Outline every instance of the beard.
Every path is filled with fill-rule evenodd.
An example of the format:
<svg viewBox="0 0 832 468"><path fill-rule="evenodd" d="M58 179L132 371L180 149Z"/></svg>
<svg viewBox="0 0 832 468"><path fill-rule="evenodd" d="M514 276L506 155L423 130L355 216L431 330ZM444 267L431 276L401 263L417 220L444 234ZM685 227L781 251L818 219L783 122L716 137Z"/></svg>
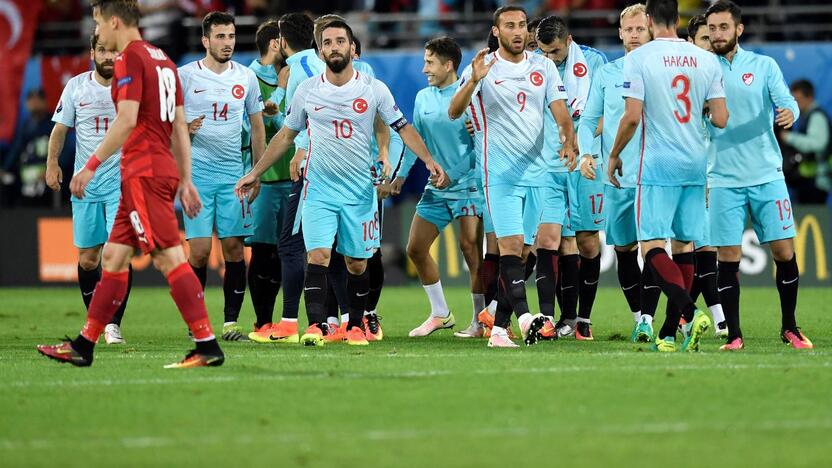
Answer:
<svg viewBox="0 0 832 468"><path fill-rule="evenodd" d="M515 52L515 47L512 41L504 41L502 37L499 37L499 42L501 47L506 50L516 55L523 52L525 49L525 44L519 46L520 50Z"/></svg>
<svg viewBox="0 0 832 468"><path fill-rule="evenodd" d="M111 61L100 62L94 62L96 72L103 78L107 80L111 79L114 73L113 62ZM104 68L108 66L110 68Z"/></svg>
<svg viewBox="0 0 832 468"><path fill-rule="evenodd" d="M719 55L724 55L734 50L737 44L738 37L737 39L736 33L733 38L727 41L726 43L718 45L712 42L711 44L713 49L713 52Z"/></svg>
<svg viewBox="0 0 832 468"><path fill-rule="evenodd" d="M220 55L223 51L219 51L217 54L212 50L209 52L213 59L219 63L222 64L227 62L230 61L233 53L228 55L228 57L223 57Z"/></svg>
<svg viewBox="0 0 832 468"><path fill-rule="evenodd" d="M349 59L340 54L332 53L327 57L325 58L325 62L328 68L334 73L339 73L343 71L351 61L351 56Z"/></svg>

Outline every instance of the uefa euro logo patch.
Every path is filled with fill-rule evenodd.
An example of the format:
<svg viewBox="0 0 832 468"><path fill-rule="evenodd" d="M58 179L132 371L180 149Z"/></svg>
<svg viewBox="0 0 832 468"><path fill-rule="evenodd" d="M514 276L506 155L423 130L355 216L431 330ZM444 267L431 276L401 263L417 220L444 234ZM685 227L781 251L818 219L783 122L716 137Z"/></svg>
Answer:
<svg viewBox="0 0 832 468"><path fill-rule="evenodd" d="M120 88L132 82L132 78L131 76L127 76L118 80L117 84L117 88Z"/></svg>

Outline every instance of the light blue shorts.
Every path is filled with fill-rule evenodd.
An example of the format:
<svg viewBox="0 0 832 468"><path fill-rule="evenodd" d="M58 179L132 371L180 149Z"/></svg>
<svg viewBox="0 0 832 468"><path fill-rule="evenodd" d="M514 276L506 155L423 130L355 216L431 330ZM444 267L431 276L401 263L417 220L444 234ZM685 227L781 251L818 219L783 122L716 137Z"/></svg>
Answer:
<svg viewBox="0 0 832 468"><path fill-rule="evenodd" d="M292 181L286 182L261 183L261 190L258 196L250 206L254 221L254 230L249 242L277 245L283 222L287 209L289 197L292 187Z"/></svg>
<svg viewBox="0 0 832 468"><path fill-rule="evenodd" d="M373 198L362 204L345 204L336 201L332 202L308 199L304 200L302 207L303 230L304 242L307 251L322 248L331 249L337 238L337 251L343 255L354 258L372 258L375 249L380 247L380 223L377 200Z"/></svg>
<svg viewBox="0 0 832 468"><path fill-rule="evenodd" d="M500 184L490 186L485 188L486 204L498 239L511 236L523 235L525 245L534 245L540 221L542 209L543 187L534 187Z"/></svg>
<svg viewBox="0 0 832 468"><path fill-rule="evenodd" d="M611 185L604 185L604 215L606 220L604 228L606 236L605 244L615 246L625 246L634 243L638 240L638 233L636 223L635 202L637 189L633 187L627 188L617 188Z"/></svg>
<svg viewBox="0 0 832 468"><path fill-rule="evenodd" d="M703 238L703 220L707 216L705 194L705 186L666 186L642 185L637 188L636 201L636 216L639 241L645 241L663 239L673 239L681 241L694 241Z"/></svg>
<svg viewBox="0 0 832 468"><path fill-rule="evenodd" d="M234 184L204 184L196 184L202 204L202 208L197 216L192 219L184 217L186 239L211 237L215 226L218 238L222 239L230 237L246 237L251 236L254 230L254 220L251 208L246 200L240 200L234 192Z"/></svg>
<svg viewBox="0 0 832 468"><path fill-rule="evenodd" d="M548 184L543 189L543 202L541 218L541 224L559 224L563 227L566 223L566 215L568 199L567 184L568 172L548 172L546 175Z"/></svg>
<svg viewBox="0 0 832 468"><path fill-rule="evenodd" d="M442 198L432 191L425 191L422 196L416 207L416 212L419 217L435 225L438 231L441 231L456 218L471 216L482 217L483 211L483 201L481 198L451 199Z"/></svg>
<svg viewBox="0 0 832 468"><path fill-rule="evenodd" d="M101 201L72 200L72 217L74 245L78 248L92 248L106 243L112 228L118 208L121 191L117 191L113 196Z"/></svg>
<svg viewBox="0 0 832 468"><path fill-rule="evenodd" d="M738 246L742 244L742 236L745 228L746 216L750 214L753 228L760 242L763 243L795 237L796 233L794 225L795 217L786 185L784 180L778 180L755 186L739 188L711 188L709 193L711 246Z"/></svg>
<svg viewBox="0 0 832 468"><path fill-rule="evenodd" d="M596 172L598 176L595 180L589 180L576 170L567 174L569 211L569 229L576 232L585 231L598 231L603 229L605 220L603 211L604 205L604 184L601 178L604 168L599 159L595 161L598 165Z"/></svg>

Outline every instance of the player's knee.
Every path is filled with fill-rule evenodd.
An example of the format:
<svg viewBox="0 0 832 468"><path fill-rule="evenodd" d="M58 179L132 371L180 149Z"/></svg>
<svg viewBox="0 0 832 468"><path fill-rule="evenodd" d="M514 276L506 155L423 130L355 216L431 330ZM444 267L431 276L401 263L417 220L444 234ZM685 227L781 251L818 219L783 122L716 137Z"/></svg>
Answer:
<svg viewBox="0 0 832 468"><path fill-rule="evenodd" d="M190 251L188 260L192 266L197 267L203 267L207 265L209 258L210 254L210 250L206 250L202 249L192 248Z"/></svg>
<svg viewBox="0 0 832 468"><path fill-rule="evenodd" d="M475 239L465 238L460 237L459 246L466 260L470 260L479 257L480 252L478 244Z"/></svg>
<svg viewBox="0 0 832 468"><path fill-rule="evenodd" d="M227 239L223 239L222 243L223 255L226 262L236 262L243 261L244 257L244 244L242 238L229 238Z"/></svg>
<svg viewBox="0 0 832 468"><path fill-rule="evenodd" d="M353 275L359 275L363 274L367 267L367 259L360 259L345 257L346 262L346 266L349 273Z"/></svg>
<svg viewBox="0 0 832 468"><path fill-rule="evenodd" d="M579 233L577 239L578 249L582 255L588 258L595 258L600 252L600 239L597 232L589 232L585 233Z"/></svg>
<svg viewBox="0 0 832 468"><path fill-rule="evenodd" d="M730 246L726 247L718 247L718 260L721 262L737 262L741 260L742 251L740 246Z"/></svg>
<svg viewBox="0 0 832 468"><path fill-rule="evenodd" d="M79 264L82 269L86 271L90 271L94 270L98 268L100 263L100 249L95 248L93 249L81 249L79 252Z"/></svg>
<svg viewBox="0 0 832 468"><path fill-rule="evenodd" d="M512 236L500 238L498 240L499 247L501 255L506 255L521 256L524 247L523 238L522 234L516 236Z"/></svg>
<svg viewBox="0 0 832 468"><path fill-rule="evenodd" d="M428 248L415 242L410 241L407 245L406 250L408 256L411 260L416 261L422 260L426 258L429 252L429 246Z"/></svg>
<svg viewBox="0 0 832 468"><path fill-rule="evenodd" d="M325 249L316 249L308 252L307 257L307 262L311 264L324 266L328 266L330 261L331 255L329 251Z"/></svg>
<svg viewBox="0 0 832 468"><path fill-rule="evenodd" d="M793 258L795 254L793 240L791 239L786 239L782 240L774 241L770 244L773 258L779 262L784 262L789 261Z"/></svg>

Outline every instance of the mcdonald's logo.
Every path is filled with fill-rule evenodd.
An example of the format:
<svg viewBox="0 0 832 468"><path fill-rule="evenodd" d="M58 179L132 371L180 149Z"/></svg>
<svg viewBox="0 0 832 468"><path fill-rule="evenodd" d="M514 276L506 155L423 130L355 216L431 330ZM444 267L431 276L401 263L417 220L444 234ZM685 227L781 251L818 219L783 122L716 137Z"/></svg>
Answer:
<svg viewBox="0 0 832 468"><path fill-rule="evenodd" d="M829 275L824 242L823 231L817 218L813 215L805 215L798 225L795 242L795 253L798 265L799 271L805 273L805 263L807 252L807 238L811 231L813 241L815 266L817 280L824 281L828 279Z"/></svg>

